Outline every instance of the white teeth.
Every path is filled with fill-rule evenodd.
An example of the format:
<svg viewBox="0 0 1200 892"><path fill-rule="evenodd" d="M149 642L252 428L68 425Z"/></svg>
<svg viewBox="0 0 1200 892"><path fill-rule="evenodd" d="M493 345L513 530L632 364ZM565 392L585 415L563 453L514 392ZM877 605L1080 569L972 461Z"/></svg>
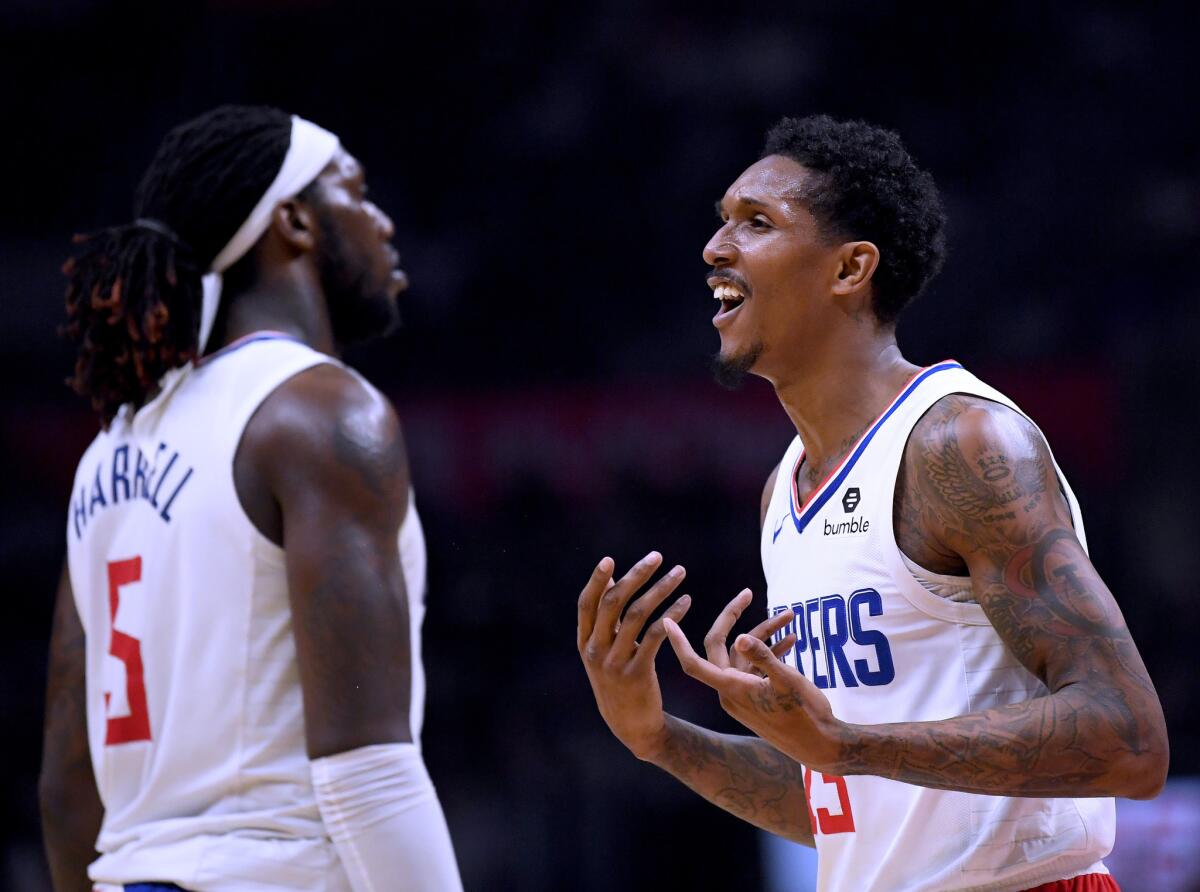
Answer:
<svg viewBox="0 0 1200 892"><path fill-rule="evenodd" d="M714 288L713 295L714 299L721 300L741 300L745 297L740 290L734 285L727 283L720 283Z"/></svg>

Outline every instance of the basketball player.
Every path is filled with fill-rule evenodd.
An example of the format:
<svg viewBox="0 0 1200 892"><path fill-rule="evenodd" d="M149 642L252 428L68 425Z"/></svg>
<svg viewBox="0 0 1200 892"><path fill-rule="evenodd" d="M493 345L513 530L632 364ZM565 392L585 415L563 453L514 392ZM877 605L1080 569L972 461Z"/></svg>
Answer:
<svg viewBox="0 0 1200 892"><path fill-rule="evenodd" d="M329 131L271 108L223 106L169 132L143 178L134 201L135 221L82 239L82 252L67 264L67 333L78 349L73 387L92 402L103 428L79 464L67 522L68 564L59 589L52 637L41 793L44 835L56 890L284 890L458 889L460 883L446 824L418 747L424 696L419 644L425 557L398 420L385 397L336 359L343 344L388 331L397 322L397 296L407 284L390 241L394 224L368 197L363 168Z"/></svg>
<svg viewBox="0 0 1200 892"><path fill-rule="evenodd" d="M823 117L783 120L769 132L763 156L736 180L719 203L721 226L705 248L721 343L718 363L726 378L752 373L771 381L798 434L763 490L761 547L770 617L726 648L728 632L753 599L745 590L724 609L704 639L706 658L694 652L678 625L689 604L682 596L636 640L651 613L681 582L679 566L639 596L662 559L653 552L614 584L612 560L603 558L579 598L578 646L602 715L621 742L726 810L755 825L818 849L821 890L1116 889L1102 862L1115 837L1114 796L1153 798L1164 783L1169 753L1160 703L1115 601L1089 561L1079 506L1039 430L1013 403L950 360L920 369L903 358L895 340L896 318L940 268L944 214L931 177L916 167L895 134L861 123L842 123ZM664 714L652 661L667 636L687 673L716 689L725 710L758 736L720 736Z"/></svg>

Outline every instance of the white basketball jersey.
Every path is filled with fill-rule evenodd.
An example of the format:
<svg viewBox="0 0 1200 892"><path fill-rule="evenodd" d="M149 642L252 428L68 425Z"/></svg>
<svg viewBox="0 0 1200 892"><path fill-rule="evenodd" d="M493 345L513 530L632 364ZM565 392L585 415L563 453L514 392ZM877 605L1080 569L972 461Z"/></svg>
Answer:
<svg viewBox="0 0 1200 892"><path fill-rule="evenodd" d="M935 721L1046 695L1047 690L1008 650L977 603L946 600L925 589L905 566L891 523L898 468L911 430L924 413L945 395L973 394L1016 409L1012 402L949 360L924 369L911 380L824 483L799 505L793 480L804 452L798 437L784 455L764 526L761 549L771 615L791 610L795 620L782 633L796 632L799 641L785 659L823 690L839 720L859 724ZM830 777L805 768L804 776L818 855L818 889L892 892L982 889L1019 890L1086 871L1106 872L1100 860L1110 851L1116 831L1113 799L1012 798L931 789L873 776ZM1059 470L1077 536L1087 547L1077 501Z"/></svg>
<svg viewBox="0 0 1200 892"><path fill-rule="evenodd" d="M282 550L259 533L241 507L234 485L233 459L246 424L265 398L288 378L331 359L292 339L268 333L249 337L166 377L160 395L133 416L128 406L90 445L78 467L67 527L69 572L85 634L89 744L105 814L90 875L100 885L152 880L174 882L190 890L349 890L349 884L321 819L310 780L300 684ZM419 738L425 693L418 638L424 611L425 551L419 520L411 498L399 539L409 603L413 661L412 730Z"/></svg>

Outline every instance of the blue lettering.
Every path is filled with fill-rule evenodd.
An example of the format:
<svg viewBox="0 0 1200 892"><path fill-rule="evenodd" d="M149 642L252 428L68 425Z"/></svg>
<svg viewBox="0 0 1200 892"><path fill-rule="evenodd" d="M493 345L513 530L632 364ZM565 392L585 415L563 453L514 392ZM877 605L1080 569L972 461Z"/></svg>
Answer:
<svg viewBox="0 0 1200 892"><path fill-rule="evenodd" d="M850 638L846 618L846 604L841 595L821 598L821 617L822 637L826 650L826 660L830 688L837 687L837 675L841 676L846 687L858 687L858 682L842 649Z"/></svg>
<svg viewBox="0 0 1200 892"><path fill-rule="evenodd" d="M159 443L153 467L140 449L127 442L113 448L111 463L104 461L97 463L93 484L80 487L70 506L70 524L73 528L77 539L81 538L89 521L98 510L136 500L145 500L156 510L163 521L169 523L172 519L170 510L194 473L194 468L188 466L180 478L177 472L170 488L166 485L176 465L182 466L180 452L173 452L160 473L161 458L170 449L166 443ZM107 494L102 481L106 473L111 484ZM160 504L159 495L170 492L164 503ZM135 452L131 469L131 451Z"/></svg>
<svg viewBox="0 0 1200 892"><path fill-rule="evenodd" d="M159 479L150 500L151 504L156 508L158 507L157 498L158 493L161 489L163 484L169 475L171 469L178 458L179 453L175 451Z"/></svg>
<svg viewBox="0 0 1200 892"><path fill-rule="evenodd" d="M812 599L805 603L805 614L803 618L803 624L806 628L809 641L809 650L812 660L812 681L820 690L830 687L829 679L820 672L818 653L822 648L818 634L813 625L813 621L819 609L819 599Z"/></svg>
<svg viewBox="0 0 1200 892"><path fill-rule="evenodd" d="M75 532L78 540L81 537L83 529L86 525L87 520L86 503L86 488L80 487L78 500L73 503L72 512Z"/></svg>
<svg viewBox="0 0 1200 892"><path fill-rule="evenodd" d="M142 496L153 504L153 499L150 494L149 489L153 482L157 473L162 454L167 448L167 444L160 442L157 448L154 459L154 463L146 477L145 488Z"/></svg>
<svg viewBox="0 0 1200 892"><path fill-rule="evenodd" d="M854 666L857 676L864 685L873 686L888 685L895 677L894 665L888 640L882 632L874 629L864 629L860 609L866 605L868 616L880 616L883 612L882 599L878 591L871 589L861 589L854 592L849 600L850 636L855 643L861 646L874 648L879 669L871 669L868 661L864 659L855 659Z"/></svg>
<svg viewBox="0 0 1200 892"><path fill-rule="evenodd" d="M790 628L797 634L797 640L794 650L796 668L800 673L805 674L800 654L807 651L808 645L808 636L805 629L804 615L804 603L800 602L792 606L792 611L794 615L793 623Z"/></svg>
<svg viewBox="0 0 1200 892"><path fill-rule="evenodd" d="M114 449L111 476L111 490L114 505L119 503L121 499L118 488L118 481L122 485L125 500L130 500L130 487L128 477L129 447L127 443Z"/></svg>
<svg viewBox="0 0 1200 892"><path fill-rule="evenodd" d="M107 500L103 492L100 475L100 465L97 464L95 477L92 494L88 507L88 516L91 517L94 513L95 506L99 504L101 508L107 507Z"/></svg>
<svg viewBox="0 0 1200 892"><path fill-rule="evenodd" d="M882 596L875 589L858 589L847 599L838 594L796 602L791 605L793 615L792 622L778 633L775 643L793 633L798 637L791 654L796 667L802 674L806 674L802 654L809 653L812 681L820 689L837 688L839 675L844 687L887 685L895 679L894 662L889 641L883 631L865 627L864 608L866 617L874 617L883 615ZM870 659L857 658L852 660L846 649L851 642L857 646L874 649L876 668L872 668ZM772 617L782 613L787 607L776 607L771 610Z"/></svg>
<svg viewBox="0 0 1200 892"><path fill-rule="evenodd" d="M159 514L163 520L169 523L171 519L169 515L169 508L181 490L193 473L193 469L189 467L186 473L169 498Z"/></svg>
<svg viewBox="0 0 1200 892"><path fill-rule="evenodd" d="M149 465L142 452L139 447L136 453L133 490L133 498L145 498L147 491L147 473Z"/></svg>

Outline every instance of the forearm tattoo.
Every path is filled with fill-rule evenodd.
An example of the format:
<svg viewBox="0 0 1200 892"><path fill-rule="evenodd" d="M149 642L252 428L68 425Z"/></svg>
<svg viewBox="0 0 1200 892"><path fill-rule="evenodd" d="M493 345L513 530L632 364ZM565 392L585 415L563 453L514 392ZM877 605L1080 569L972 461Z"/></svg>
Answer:
<svg viewBox="0 0 1200 892"><path fill-rule="evenodd" d="M707 800L736 816L767 831L811 846L813 837L804 790L801 765L758 738L719 734L668 716L669 737L662 751L653 761Z"/></svg>

